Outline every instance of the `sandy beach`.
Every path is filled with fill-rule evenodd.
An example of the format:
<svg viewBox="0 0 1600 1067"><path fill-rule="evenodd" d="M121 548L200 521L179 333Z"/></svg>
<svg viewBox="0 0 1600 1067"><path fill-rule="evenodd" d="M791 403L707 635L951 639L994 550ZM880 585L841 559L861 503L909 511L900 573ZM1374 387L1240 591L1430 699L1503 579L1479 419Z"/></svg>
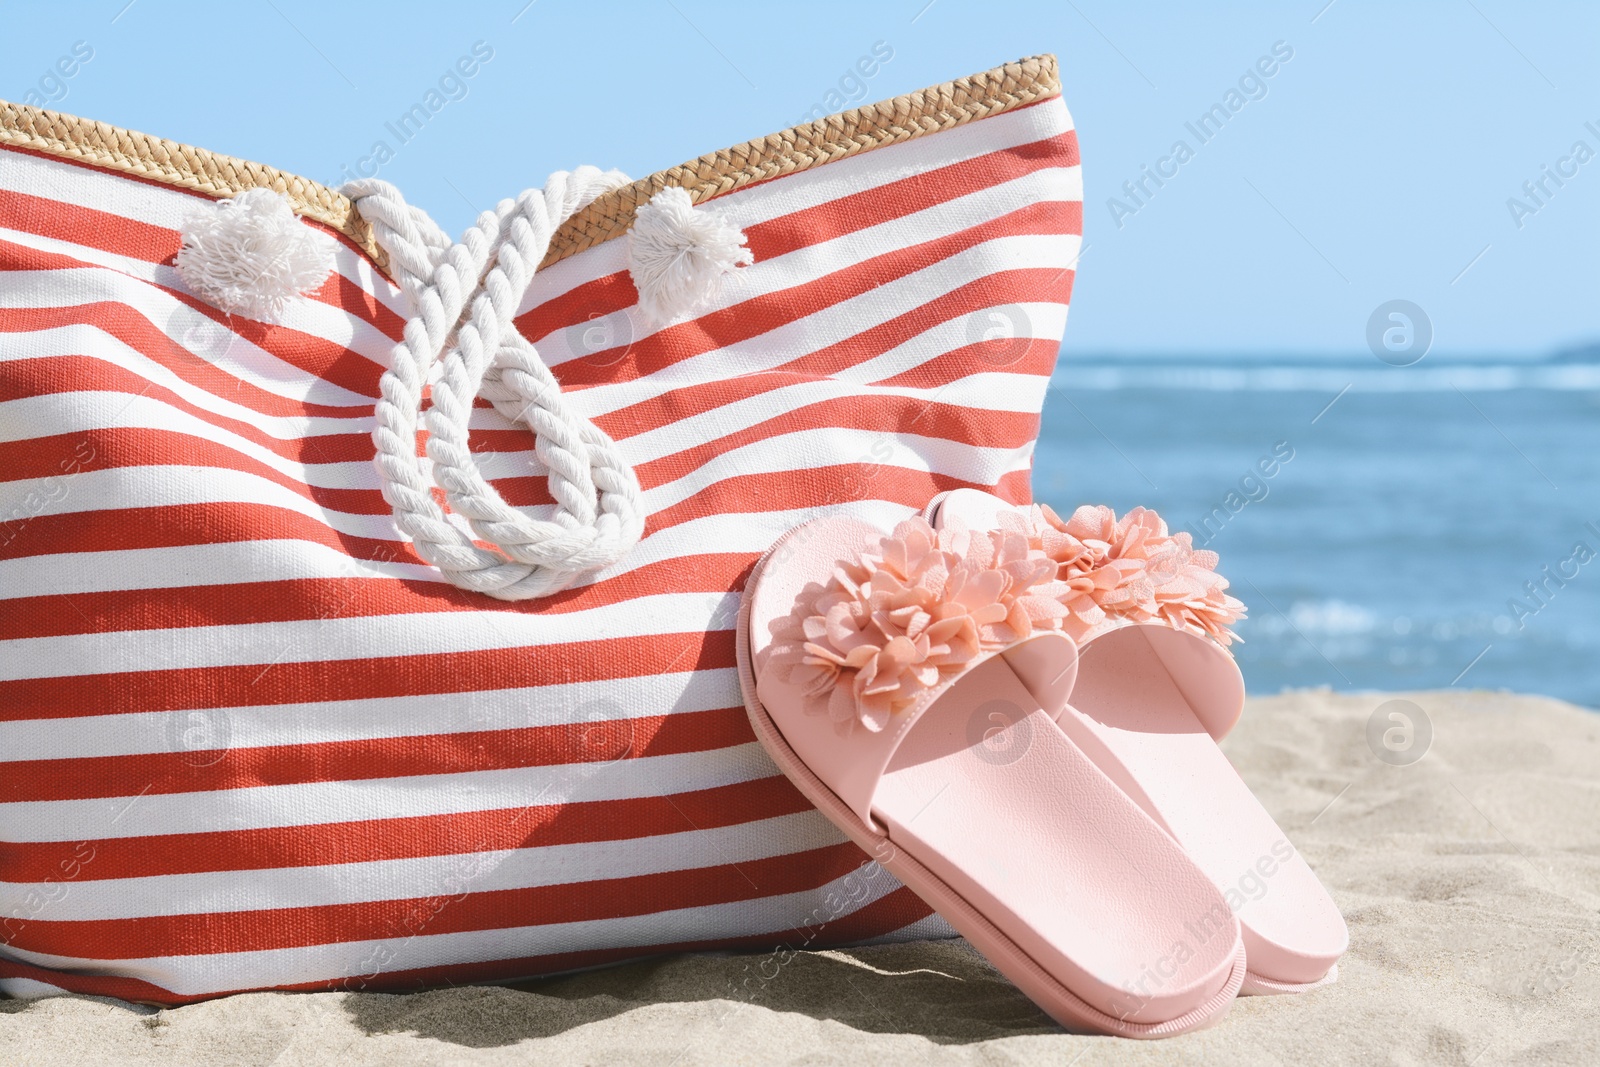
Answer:
<svg viewBox="0 0 1600 1067"><path fill-rule="evenodd" d="M508 988L466 988L402 996L355 994L252 994L162 1012L93 998L0 1003L0 1064L249 1065L635 1063L657 1066L709 1063L1299 1064L1591 1064L1600 1061L1600 715L1547 699L1488 692L1354 694L1302 691L1253 700L1225 749L1325 882L1350 923L1351 945L1336 985L1301 997L1243 998L1223 1021L1202 1032L1154 1044L1070 1034L1055 1026L959 940L799 954L752 1004L725 998L750 957L678 956ZM1377 760L1367 741L1367 722L1378 705L1398 696L1416 703L1432 723L1432 744L1421 760L1402 767Z"/></svg>

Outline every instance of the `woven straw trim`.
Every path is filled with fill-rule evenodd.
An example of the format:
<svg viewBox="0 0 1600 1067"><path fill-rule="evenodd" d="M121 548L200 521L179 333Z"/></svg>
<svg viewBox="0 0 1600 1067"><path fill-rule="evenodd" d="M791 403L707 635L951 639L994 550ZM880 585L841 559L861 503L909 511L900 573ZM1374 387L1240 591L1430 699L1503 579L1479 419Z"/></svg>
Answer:
<svg viewBox="0 0 1600 1067"><path fill-rule="evenodd" d="M631 226L636 209L666 186L681 186L698 203L754 183L955 127L1059 94L1058 63L1053 55L1042 55L815 121L714 153L644 178L598 199L563 225L553 238L544 266L622 235ZM232 196L257 187L283 192L296 212L343 233L386 269L388 259L374 241L372 231L347 197L318 183L269 167L97 122L21 104L0 102L0 145L22 147L218 197Z"/></svg>
<svg viewBox="0 0 1600 1067"><path fill-rule="evenodd" d="M216 197L229 197L254 188L269 188L284 194L298 214L326 225L346 235L369 254L381 268L387 268L387 257L375 243L370 225L359 216L349 198L318 183L273 168L91 120L21 104L0 102L0 144L30 149Z"/></svg>
<svg viewBox="0 0 1600 1067"><path fill-rule="evenodd" d="M638 208L666 186L682 186L697 204L747 185L947 129L1059 94L1058 61L1050 54L1015 61L978 74L835 115L707 155L632 183L600 198L569 220L556 234L545 265L626 233Z"/></svg>

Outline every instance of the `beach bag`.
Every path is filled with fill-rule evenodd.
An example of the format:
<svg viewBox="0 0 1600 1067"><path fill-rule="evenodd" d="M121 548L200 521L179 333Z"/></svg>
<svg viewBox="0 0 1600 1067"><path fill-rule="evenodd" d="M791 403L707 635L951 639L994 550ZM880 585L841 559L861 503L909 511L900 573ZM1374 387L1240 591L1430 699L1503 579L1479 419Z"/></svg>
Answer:
<svg viewBox="0 0 1600 1067"><path fill-rule="evenodd" d="M620 472L598 498L634 501L610 531L618 558L538 596L440 570L492 550L494 520L451 518L466 544L423 551L395 517L401 493L373 461L381 389L414 310L371 214L340 193L273 169L26 105L0 105L0 983L18 998L69 991L171 1005L251 989L392 990L517 979L676 950L804 947L950 934L940 918L835 830L778 772L751 735L737 684L733 627L748 568L784 531L821 514L851 515L889 528L943 490L973 486L1021 503L1082 240L1078 150L1052 57L1039 57L796 127L606 191L556 227L513 319L552 377L540 403L576 418L588 437L545 447L500 399L469 396L467 462L517 517L556 523L556 467L576 454L612 455ZM184 267L185 237L265 189L294 212L275 222L322 233L333 272L306 294L245 314ZM672 205L743 240L720 290L685 315L640 306L637 225ZM419 223L419 255L447 254ZM391 230L421 215L392 205Z"/></svg>

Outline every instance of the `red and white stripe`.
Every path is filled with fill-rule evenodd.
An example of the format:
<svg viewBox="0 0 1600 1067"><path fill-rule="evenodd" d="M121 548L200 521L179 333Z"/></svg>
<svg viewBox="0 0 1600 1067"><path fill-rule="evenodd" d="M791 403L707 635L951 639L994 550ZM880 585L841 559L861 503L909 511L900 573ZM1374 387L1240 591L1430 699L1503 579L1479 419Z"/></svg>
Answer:
<svg viewBox="0 0 1600 1067"><path fill-rule="evenodd" d="M1024 500L1040 409L1064 322L1081 236L1081 182L1071 118L1058 98L755 185L717 199L757 256L695 320L644 330L619 240L563 260L538 274L517 319L580 408L613 437L638 474L651 519L630 557L557 598L508 604L458 590L421 562L395 531L371 462L372 405L403 311L397 291L346 241L329 282L270 326L227 317L189 294L173 266L180 223L203 199L173 188L22 150L0 150L0 760L0 990L20 997L67 989L171 1004L256 987L401 989L442 982L506 980L676 949L836 943L949 932L921 901L864 860L773 768L746 725L734 670L732 624L747 567L787 528L824 512L892 524L941 490L969 485ZM536 514L551 504L528 434L480 403L472 427L481 465L507 500ZM1010 308L1025 337L999 366L974 339L994 308ZM577 334L615 339L587 352Z"/></svg>

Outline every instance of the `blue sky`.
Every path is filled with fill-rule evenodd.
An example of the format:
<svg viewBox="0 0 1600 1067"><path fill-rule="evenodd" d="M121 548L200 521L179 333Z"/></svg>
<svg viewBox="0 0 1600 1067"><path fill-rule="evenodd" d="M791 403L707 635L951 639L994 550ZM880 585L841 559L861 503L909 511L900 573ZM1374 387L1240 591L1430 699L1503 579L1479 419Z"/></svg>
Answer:
<svg viewBox="0 0 1600 1067"><path fill-rule="evenodd" d="M385 141L395 153L379 170L454 232L489 204L581 162L618 167L637 176L791 124L836 91L851 104L887 97L1046 50L1060 55L1066 99L1079 125L1086 171L1086 244L1067 341L1070 351L1360 352L1371 311L1392 298L1415 301L1433 321L1435 352L1535 353L1600 337L1600 157L1579 162L1576 141L1600 154L1600 6L1482 0L1396 4L1365 0L1189 5L1072 0L1012 4L963 1L782 5L676 0L351 5L282 0L206 4L114 0L104 3L12 6L1 51L0 97L53 100L56 108L335 181ZM434 89L446 104L404 144L386 127ZM1215 104L1238 107L1204 142L1188 127ZM893 56L859 85L847 73L875 48ZM1122 188L1149 167L1172 176L1130 198ZM1172 149L1182 140L1193 154L1179 165Z"/></svg>

